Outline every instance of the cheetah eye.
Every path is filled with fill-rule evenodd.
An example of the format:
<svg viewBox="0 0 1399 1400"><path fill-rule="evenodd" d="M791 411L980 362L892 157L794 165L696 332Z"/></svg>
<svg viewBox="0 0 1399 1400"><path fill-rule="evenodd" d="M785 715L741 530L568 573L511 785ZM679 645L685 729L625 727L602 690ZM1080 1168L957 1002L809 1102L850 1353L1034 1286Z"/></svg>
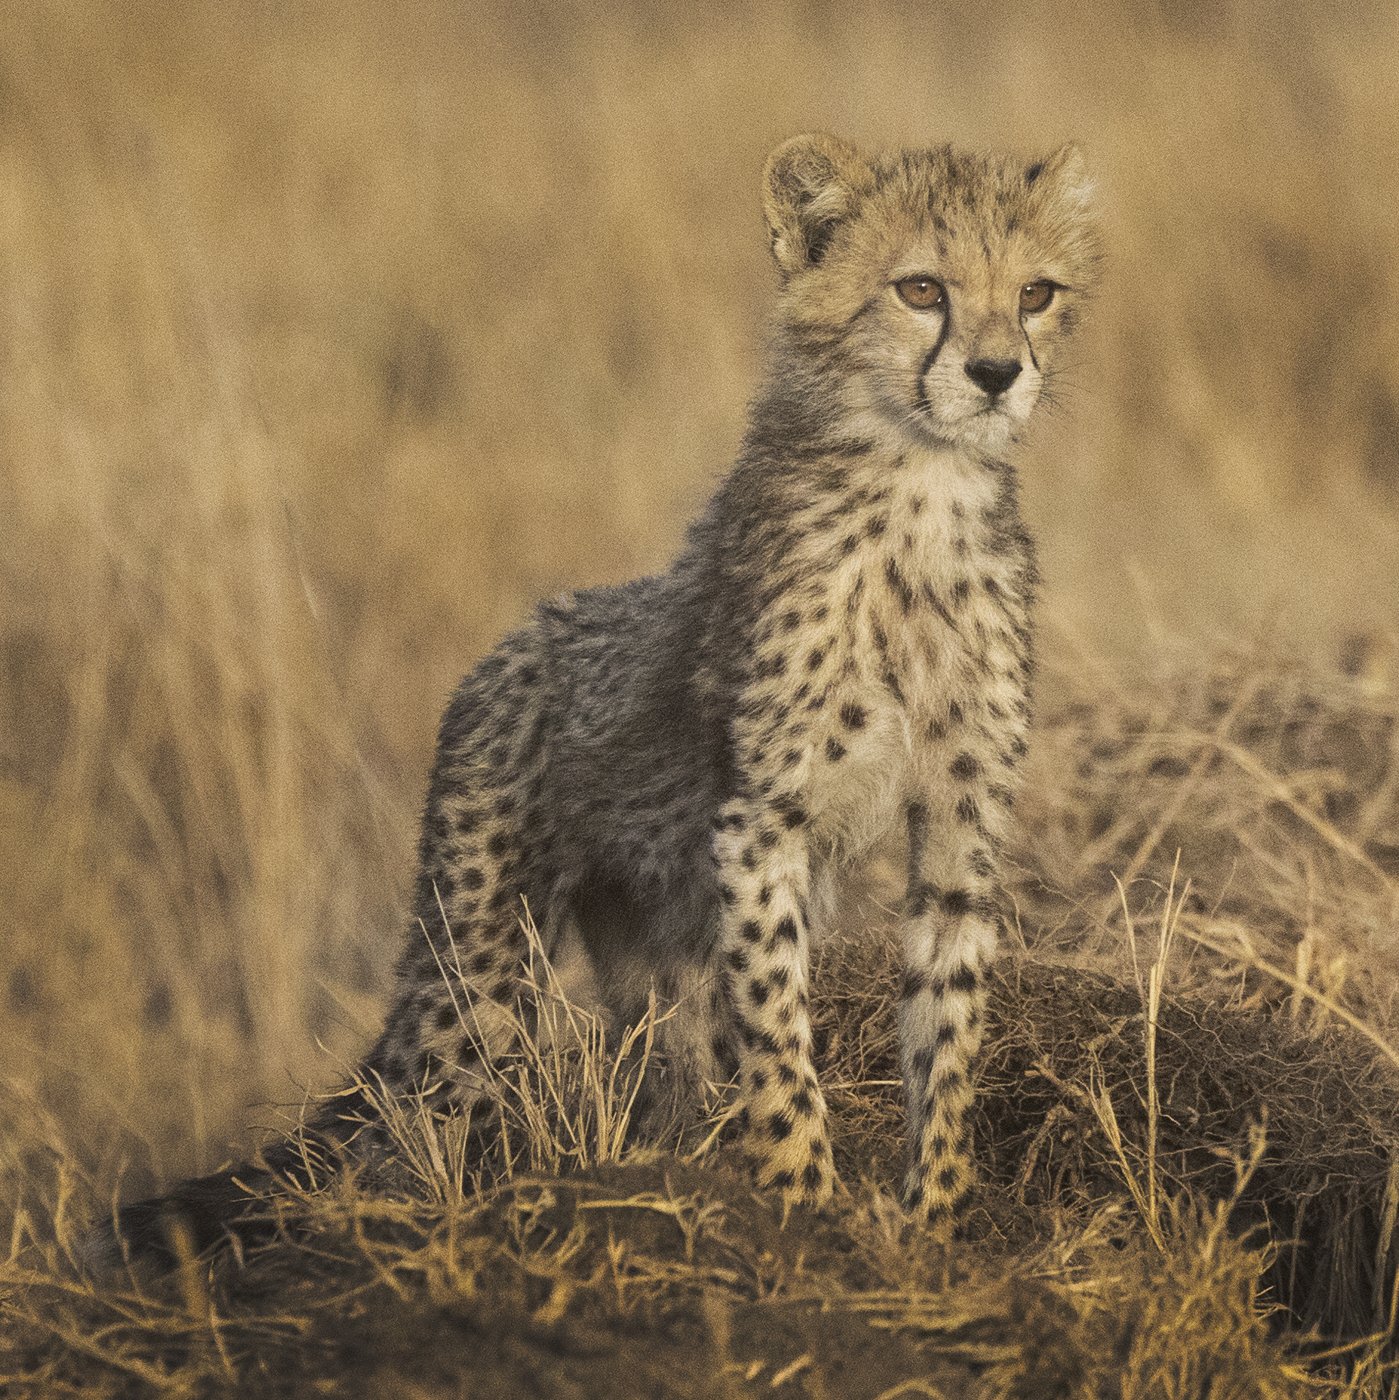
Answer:
<svg viewBox="0 0 1399 1400"><path fill-rule="evenodd" d="M1025 284L1021 287L1019 295L1019 305L1021 313L1032 314L1039 313L1048 307L1054 296L1056 289L1055 284L1045 279Z"/></svg>
<svg viewBox="0 0 1399 1400"><path fill-rule="evenodd" d="M894 285L901 299L910 307L920 311L938 308L945 304L946 296L945 289L941 283L928 276L918 275L901 279Z"/></svg>

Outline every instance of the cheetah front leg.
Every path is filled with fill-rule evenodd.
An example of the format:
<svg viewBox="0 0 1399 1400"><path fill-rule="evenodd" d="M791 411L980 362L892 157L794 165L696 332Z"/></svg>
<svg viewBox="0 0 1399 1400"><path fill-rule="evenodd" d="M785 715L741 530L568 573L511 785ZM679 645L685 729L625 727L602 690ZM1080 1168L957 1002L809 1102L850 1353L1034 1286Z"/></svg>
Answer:
<svg viewBox="0 0 1399 1400"><path fill-rule="evenodd" d="M756 1162L759 1185L779 1188L786 1202L820 1203L830 1197L834 1179L825 1105L813 1064L809 998L809 935L810 857L802 814L790 806L780 809L758 801L735 800L720 815L715 845L723 908L720 953L730 998L737 1042L748 1151Z"/></svg>
<svg viewBox="0 0 1399 1400"><path fill-rule="evenodd" d="M908 880L902 926L904 977L900 1009L901 1054L908 1123L908 1163L903 1192L904 1207L916 1218L947 1229L974 1176L965 1117L973 1097L971 1069L983 1035L986 972L996 946L998 922L992 901L993 844L982 818L982 800L973 781L938 802L917 801L907 808L909 847ZM976 765L969 758L964 765L969 780Z"/></svg>

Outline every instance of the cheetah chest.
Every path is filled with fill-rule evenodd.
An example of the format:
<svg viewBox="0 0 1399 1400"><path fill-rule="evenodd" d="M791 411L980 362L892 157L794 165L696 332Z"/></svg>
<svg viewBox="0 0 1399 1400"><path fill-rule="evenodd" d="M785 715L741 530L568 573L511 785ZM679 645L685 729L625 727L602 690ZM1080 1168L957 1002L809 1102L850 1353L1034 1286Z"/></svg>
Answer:
<svg viewBox="0 0 1399 1400"><path fill-rule="evenodd" d="M822 703L810 736L807 802L817 836L825 843L853 854L867 848L901 820L908 800L938 780L958 754L969 750L979 758L992 756L1024 707L1024 619L1015 590L1013 563L990 552L955 501L931 521L906 505L900 513L897 498L891 513L889 548L867 550L831 575L829 612L843 623L828 639L829 663Z"/></svg>

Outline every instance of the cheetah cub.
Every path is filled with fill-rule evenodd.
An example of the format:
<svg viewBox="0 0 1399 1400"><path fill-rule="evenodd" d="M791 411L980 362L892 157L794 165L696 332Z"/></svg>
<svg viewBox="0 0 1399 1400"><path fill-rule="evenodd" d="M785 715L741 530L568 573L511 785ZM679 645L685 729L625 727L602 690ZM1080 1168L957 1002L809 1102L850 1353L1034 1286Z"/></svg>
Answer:
<svg viewBox="0 0 1399 1400"><path fill-rule="evenodd" d="M459 1111L480 1101L487 1062L510 1052L526 990L522 900L551 955L569 938L585 948L619 1026L639 1016L653 988L677 1010L665 1024L667 1060L697 1084L738 1078L757 1179L790 1201L824 1202L834 1182L825 1100L812 1062L809 951L829 920L832 882L896 825L908 838L900 1028L909 1138L902 1202L916 1219L950 1220L973 1179L964 1127L997 928L997 870L1029 728L1035 562L1007 455L1024 431L1093 282L1100 253L1088 178L1073 147L1034 162L940 148L869 157L829 135L799 135L766 162L763 204L781 284L771 351L739 457L667 573L546 602L463 680L444 717L425 810L415 902L386 1028L364 1064L365 1078ZM242 1195L228 1172L122 1211L116 1236L157 1253L175 1220L202 1246L230 1231Z"/></svg>

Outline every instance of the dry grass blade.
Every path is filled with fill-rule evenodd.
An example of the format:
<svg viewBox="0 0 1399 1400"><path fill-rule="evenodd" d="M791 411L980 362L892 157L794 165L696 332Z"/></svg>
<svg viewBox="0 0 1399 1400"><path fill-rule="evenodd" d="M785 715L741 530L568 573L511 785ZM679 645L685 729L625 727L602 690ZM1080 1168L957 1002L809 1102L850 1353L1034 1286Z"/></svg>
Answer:
<svg viewBox="0 0 1399 1400"><path fill-rule="evenodd" d="M1190 768L1181 780L1171 799L1157 815L1150 829L1138 845L1119 880L1121 886L1130 888L1158 849L1165 834L1197 791L1204 777L1211 755L1210 745L1220 745L1239 715L1254 698L1262 680L1254 676L1225 710L1212 735L1206 736ZM1080 869L1087 869L1102 863L1110 848L1101 843L1084 851L1080 858ZM1104 918L1112 909L1112 900L1104 906Z"/></svg>
<svg viewBox="0 0 1399 1400"><path fill-rule="evenodd" d="M1243 965L1256 970L1289 989L1296 995L1320 1006L1370 1043L1390 1064L1399 1070L1399 1049L1384 1035L1333 997L1258 954L1244 930L1234 930L1237 937L1231 942L1187 924L1181 929L1186 937L1230 962Z"/></svg>
<svg viewBox="0 0 1399 1400"><path fill-rule="evenodd" d="M1230 742L1221 734L1186 736L1194 742L1209 746L1226 756L1298 817L1330 846L1373 877L1392 896L1399 897L1399 883L1332 823L1328 821L1299 800L1289 786L1245 748Z"/></svg>

